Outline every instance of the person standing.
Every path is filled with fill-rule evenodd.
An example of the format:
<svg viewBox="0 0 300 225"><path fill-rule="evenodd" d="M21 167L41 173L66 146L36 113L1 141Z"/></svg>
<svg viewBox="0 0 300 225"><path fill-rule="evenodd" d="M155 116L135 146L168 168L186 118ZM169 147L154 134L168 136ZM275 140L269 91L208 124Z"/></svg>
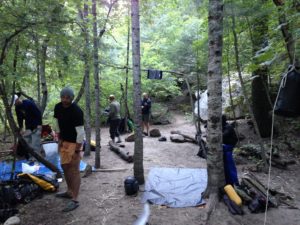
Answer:
<svg viewBox="0 0 300 225"><path fill-rule="evenodd" d="M116 100L114 95L110 95L109 98L110 103L108 113L110 128L109 127L110 136L113 142L115 142L115 137L117 137L118 138L117 143L121 143L121 140L119 131L119 127L121 119L120 112L120 103L117 101Z"/></svg>
<svg viewBox="0 0 300 225"><path fill-rule="evenodd" d="M54 117L57 123L57 134L59 142L59 149L61 160L61 164L64 174L67 185L67 192L61 192L56 194L56 197L67 198L71 200L62 211L67 212L71 211L75 209L79 206L78 198L81 180L80 177L80 168L79 168L81 157L82 145L84 138L84 119L83 112L77 104L73 102L74 97L74 93L72 89L68 87L66 87L61 90L60 94L61 102L55 105L54 112Z"/></svg>
<svg viewBox="0 0 300 225"><path fill-rule="evenodd" d="M24 139L28 144L28 145L34 149L36 153L40 154L41 152L41 140L42 120L42 116L41 112L37 106L34 102L34 101L27 99L23 100L22 101L18 95L14 95L14 102L17 119L21 135L22 135ZM22 129L24 128L23 124L25 120L25 130Z"/></svg>
<svg viewBox="0 0 300 225"><path fill-rule="evenodd" d="M150 126L149 124L151 109L151 102L150 98L149 98L147 93L143 93L143 98L141 102L142 114L142 126L143 132L147 137L149 134L149 130ZM144 131L146 128L146 132Z"/></svg>
<svg viewBox="0 0 300 225"><path fill-rule="evenodd" d="M222 115L222 119L223 149L223 158L224 166L225 178L226 184L239 185L238 176L236 167L232 153L234 148L238 141L238 138L232 125L227 122L227 118L226 115Z"/></svg>

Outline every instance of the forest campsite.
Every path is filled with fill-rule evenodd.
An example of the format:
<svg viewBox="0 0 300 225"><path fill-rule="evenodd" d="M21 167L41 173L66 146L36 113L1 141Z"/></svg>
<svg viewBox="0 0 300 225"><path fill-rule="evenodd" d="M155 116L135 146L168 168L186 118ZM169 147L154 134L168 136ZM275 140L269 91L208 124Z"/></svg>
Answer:
<svg viewBox="0 0 300 225"><path fill-rule="evenodd" d="M250 225L297 225L300 220L300 119L300 106L298 98L300 94L300 31L299 27L300 0L261 0L247 1L217 0L99 0L0 0L0 224L49 225L87 224L116 225Z"/></svg>

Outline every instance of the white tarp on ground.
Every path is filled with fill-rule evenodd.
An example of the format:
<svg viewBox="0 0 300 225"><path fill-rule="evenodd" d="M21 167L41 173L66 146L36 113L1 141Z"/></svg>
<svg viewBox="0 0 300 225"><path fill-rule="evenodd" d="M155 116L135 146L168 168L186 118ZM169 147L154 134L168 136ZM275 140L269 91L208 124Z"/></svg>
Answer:
<svg viewBox="0 0 300 225"><path fill-rule="evenodd" d="M144 203L147 201L154 204L161 205L165 205L171 207L186 207L197 206L205 203L202 199L201 194L205 189L207 185L207 169L177 168L152 168L149 172L147 180L145 186L145 192L143 196L142 201Z"/></svg>

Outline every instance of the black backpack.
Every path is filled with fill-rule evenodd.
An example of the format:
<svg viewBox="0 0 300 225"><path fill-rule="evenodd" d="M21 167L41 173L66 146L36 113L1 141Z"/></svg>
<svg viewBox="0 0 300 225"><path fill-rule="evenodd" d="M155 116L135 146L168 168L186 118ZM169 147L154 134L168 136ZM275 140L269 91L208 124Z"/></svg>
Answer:
<svg viewBox="0 0 300 225"><path fill-rule="evenodd" d="M298 98L300 95L300 73L294 69L290 71L289 71L286 76L282 78L283 80L280 81L280 84L282 84L278 98L275 108L275 114L280 116L291 117L296 117L300 115L300 106Z"/></svg>
<svg viewBox="0 0 300 225"><path fill-rule="evenodd" d="M129 176L125 179L124 184L124 186L126 194L129 195L133 195L137 194L138 190L139 190L139 186L138 182L135 177Z"/></svg>

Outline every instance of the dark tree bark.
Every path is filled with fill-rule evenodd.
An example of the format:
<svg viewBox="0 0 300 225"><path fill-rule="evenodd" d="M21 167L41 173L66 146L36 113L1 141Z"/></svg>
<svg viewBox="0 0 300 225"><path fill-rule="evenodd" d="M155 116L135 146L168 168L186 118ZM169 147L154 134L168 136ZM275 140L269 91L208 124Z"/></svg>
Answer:
<svg viewBox="0 0 300 225"><path fill-rule="evenodd" d="M207 129L208 127L207 141L209 150L207 156L208 178L208 184L205 193L207 196L211 193L217 193L219 188L225 183L223 164L222 139L221 117L222 115L222 105L221 101L222 97L222 52L223 40L222 42L223 34L223 4L221 0L209 0L209 6L208 25L209 29L208 34L209 51L208 74L208 123Z"/></svg>
<svg viewBox="0 0 300 225"><path fill-rule="evenodd" d="M139 0L131 0L131 5L132 27L132 56L133 78L134 95L133 98L133 106L135 129L135 133L134 156L134 175L138 181L140 185L144 184L144 179L143 156L143 141L141 125L142 120L141 115L141 79L140 56L140 33L139 10Z"/></svg>
<svg viewBox="0 0 300 225"><path fill-rule="evenodd" d="M36 56L35 54L36 60L36 69L37 75L36 73L37 79L37 101L39 106L41 106L41 83L40 79L41 81L40 72L40 62L39 45L39 41L37 35L34 36L34 37L36 52Z"/></svg>
<svg viewBox="0 0 300 225"><path fill-rule="evenodd" d="M262 49L268 47L268 15L264 14L263 15L255 18L253 23L253 34L254 38L252 40L253 56L254 62L258 68L253 71L252 76L253 78L251 87L252 89L252 103L253 113L257 123L261 136L262 137L269 137L271 133L271 129L272 119L270 113L272 109L272 105L270 105L269 98L268 84L267 80L268 74L268 67L262 64L263 62L259 61L257 57L255 57ZM264 5L266 2L266 0L261 0L261 4Z"/></svg>
<svg viewBox="0 0 300 225"><path fill-rule="evenodd" d="M130 41L130 10L128 7L128 19L127 30L128 28L127 37L127 49L126 54L127 52L126 58L126 62L125 79L125 85L124 96L125 114L125 120L126 122L128 118L131 118L128 105L128 80L129 68L128 70L129 64L129 59ZM127 123L126 124L127 126Z"/></svg>
<svg viewBox="0 0 300 225"><path fill-rule="evenodd" d="M90 117L91 113L90 106L90 76L89 57L90 53L89 49L90 45L89 35L88 22L88 9L89 11L88 4L88 0L85 0L84 6L83 23L84 29L83 33L85 41L85 46L83 55L84 65L85 88L85 111L84 115L85 119L85 128L86 140L85 147L84 156L89 156L91 150L90 146L91 138L91 130Z"/></svg>
<svg viewBox="0 0 300 225"><path fill-rule="evenodd" d="M85 88L85 76L83 76L83 78L80 89L78 92L78 93L74 101L74 102L78 104L78 103L81 99L82 95L83 96Z"/></svg>
<svg viewBox="0 0 300 225"><path fill-rule="evenodd" d="M266 171L266 163L267 161L264 147L262 141L260 131L258 127L258 125L254 116L254 114L250 104L250 102L242 76L241 65L240 67L239 50L237 34L235 30L235 16L233 13L231 17L232 21L232 30L234 39L234 43L235 57L237 70L243 93L244 98L245 98L249 113L253 122L254 126L254 128L259 138L257 140L261 148L261 155L263 162L264 168Z"/></svg>
<svg viewBox="0 0 300 225"><path fill-rule="evenodd" d="M100 144L101 140L100 127L100 95L99 74L99 61L98 52L99 50L98 43L97 22L97 5L96 0L92 0L92 4L93 24L93 46L94 70L95 91L95 110L96 114L95 123L96 146L95 153L95 168L100 168L101 164L100 157L100 150L101 146Z"/></svg>
<svg viewBox="0 0 300 225"><path fill-rule="evenodd" d="M208 179L207 188L203 194L204 198L209 196L209 202L206 211L206 218L204 218L207 222L211 213L217 202L217 198L219 190L225 183L223 160L222 139L222 129L221 125L222 107L222 64L223 32L223 0L209 0L208 23L208 40L209 48L207 89L208 91L208 108L207 139L208 146L207 159L207 167Z"/></svg>
<svg viewBox="0 0 300 225"><path fill-rule="evenodd" d="M47 51L49 39L47 37L43 42L41 49L41 53L40 70L40 78L42 95L42 99L40 107L42 114L42 116L44 112L47 104L48 94L47 84L46 79L46 69Z"/></svg>
<svg viewBox="0 0 300 225"><path fill-rule="evenodd" d="M296 53L295 44L295 40L290 30L290 24L287 19L284 10L285 1L283 0L273 0L273 1L276 6L278 10L278 18L280 26L283 36L286 46L287 51L289 58L290 64L295 66L298 69L300 69L300 64L299 57ZM295 0L293 2L293 4L295 9L299 12L300 10L300 5L299 1Z"/></svg>

